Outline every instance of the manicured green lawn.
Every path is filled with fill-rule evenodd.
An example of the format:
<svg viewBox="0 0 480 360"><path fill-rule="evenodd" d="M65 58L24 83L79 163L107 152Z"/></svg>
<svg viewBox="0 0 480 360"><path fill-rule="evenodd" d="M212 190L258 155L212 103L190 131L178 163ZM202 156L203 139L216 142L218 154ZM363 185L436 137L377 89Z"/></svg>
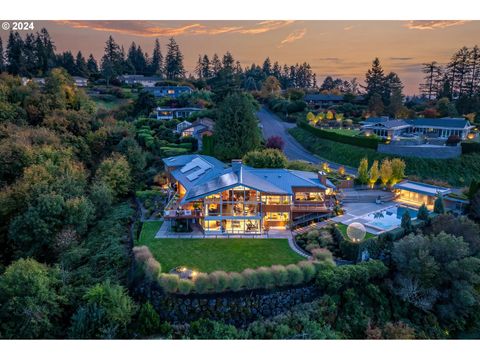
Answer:
<svg viewBox="0 0 480 360"><path fill-rule="evenodd" d="M256 268L260 266L268 266L278 264L284 265L298 262L304 258L300 256L291 250L286 239L262 238L255 239L251 238L232 238L228 239L202 238L187 239L183 238L169 238L155 239L154 237L161 225L161 221L144 223L140 237L137 245L147 245L156 259L161 263L163 273L177 266L183 266L203 272L211 272L216 270L235 271L241 271L247 268Z"/></svg>
<svg viewBox="0 0 480 360"><path fill-rule="evenodd" d="M428 179L441 180L446 182L453 186L466 186L480 174L480 153L473 153L460 156L459 158L449 159L426 159L410 157L405 157L407 176L412 175L419 177L421 179ZM290 134L309 151L325 159L357 168L362 158L367 157L371 165L374 159L381 161L382 159L396 157L379 153L372 149L365 148L324 139L318 137L301 128L296 127L289 130Z"/></svg>
<svg viewBox="0 0 480 360"><path fill-rule="evenodd" d="M346 239L348 239L347 232L347 227L349 226L341 223L339 223L338 222L337 227ZM375 237L377 235L371 234L373 233L366 232L365 240Z"/></svg>

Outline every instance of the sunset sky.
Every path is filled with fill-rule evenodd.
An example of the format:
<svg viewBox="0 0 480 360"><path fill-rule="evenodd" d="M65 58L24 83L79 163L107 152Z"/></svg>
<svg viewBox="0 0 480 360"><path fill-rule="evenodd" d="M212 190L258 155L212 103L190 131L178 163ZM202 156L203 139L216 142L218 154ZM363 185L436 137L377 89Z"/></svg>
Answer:
<svg viewBox="0 0 480 360"><path fill-rule="evenodd" d="M443 21L437 20L417 21L262 21L84 21L35 21L36 30L46 26L54 41L58 51L70 50L75 53L80 49L86 56L92 52L97 60L101 59L105 40L110 34L127 49L133 40L142 46L143 50L151 54L154 40L158 36L165 54L165 44L170 36L175 37L185 57L186 71L193 71L198 55L206 52L210 56L215 52L220 55L229 50L244 66L254 63L261 63L267 56L282 63L310 62L320 84L327 75L349 79L356 77L361 81L373 58L378 56L386 72L394 71L399 74L405 86L405 94L417 94L422 75L420 69L421 63L434 60L443 63L448 61L453 52L464 45L470 47L480 42L480 21ZM7 34L3 31L2 36L6 47Z"/></svg>

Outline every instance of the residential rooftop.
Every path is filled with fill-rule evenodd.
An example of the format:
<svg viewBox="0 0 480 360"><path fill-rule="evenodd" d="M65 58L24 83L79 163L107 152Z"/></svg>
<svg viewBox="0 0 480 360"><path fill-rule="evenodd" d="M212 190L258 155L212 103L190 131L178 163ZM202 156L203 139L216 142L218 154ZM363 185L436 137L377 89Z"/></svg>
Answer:
<svg viewBox="0 0 480 360"><path fill-rule="evenodd" d="M293 195L293 187L316 187L323 190L336 187L327 179L326 186L321 183L317 174L312 172L284 169L264 169L254 168L245 165L238 161L232 161L231 167L210 156L198 155L184 155L163 159L166 166L174 168L171 172L172 176L181 183L187 191L181 203L186 203L235 186L245 186L262 192L283 195Z"/></svg>
<svg viewBox="0 0 480 360"><path fill-rule="evenodd" d="M445 195L451 193L451 189L444 187L437 186L423 183L406 180L394 185L393 188L395 189L404 190L431 196L437 196L438 194Z"/></svg>

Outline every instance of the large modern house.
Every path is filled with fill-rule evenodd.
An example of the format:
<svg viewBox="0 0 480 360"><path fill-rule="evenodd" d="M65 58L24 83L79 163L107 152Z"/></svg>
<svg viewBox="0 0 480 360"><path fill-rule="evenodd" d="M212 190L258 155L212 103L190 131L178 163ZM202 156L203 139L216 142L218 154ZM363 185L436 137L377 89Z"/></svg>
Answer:
<svg viewBox="0 0 480 360"><path fill-rule="evenodd" d="M458 135L463 141L474 127L469 121L463 118L419 118L406 120L400 119L391 119L384 117L382 118L369 118L363 122L362 130L366 135L373 134L386 138L393 139L404 136L411 137L417 135L423 135L430 138L435 138L446 139L452 135Z"/></svg>
<svg viewBox="0 0 480 360"><path fill-rule="evenodd" d="M335 188L323 172L317 173L284 169L263 169L253 168L242 164L241 160L233 160L230 167L211 156L195 155L183 155L163 159L168 179L167 185L175 194L167 206L164 216L165 220L170 221L189 219L200 226L205 234L260 234L271 228L286 229L291 221L314 214L327 215L332 211L335 198Z"/></svg>

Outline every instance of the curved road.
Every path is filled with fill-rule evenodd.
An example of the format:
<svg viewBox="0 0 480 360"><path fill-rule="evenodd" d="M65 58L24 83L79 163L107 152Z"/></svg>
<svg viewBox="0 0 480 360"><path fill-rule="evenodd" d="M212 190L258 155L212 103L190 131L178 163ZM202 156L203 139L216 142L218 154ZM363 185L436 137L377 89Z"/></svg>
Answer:
<svg viewBox="0 0 480 360"><path fill-rule="evenodd" d="M288 159L293 160L303 160L312 163L317 164L325 162L329 163L329 167L336 170L342 164L335 163L322 158L313 154L307 150L299 143L296 140L293 136L288 133L288 129L295 127L295 124L282 121L279 117L267 110L267 109L263 107L256 113L262 125L262 133L264 138L267 139L272 136L280 136L284 142L284 152ZM344 166L346 171L350 175L356 175L357 170L348 166Z"/></svg>

